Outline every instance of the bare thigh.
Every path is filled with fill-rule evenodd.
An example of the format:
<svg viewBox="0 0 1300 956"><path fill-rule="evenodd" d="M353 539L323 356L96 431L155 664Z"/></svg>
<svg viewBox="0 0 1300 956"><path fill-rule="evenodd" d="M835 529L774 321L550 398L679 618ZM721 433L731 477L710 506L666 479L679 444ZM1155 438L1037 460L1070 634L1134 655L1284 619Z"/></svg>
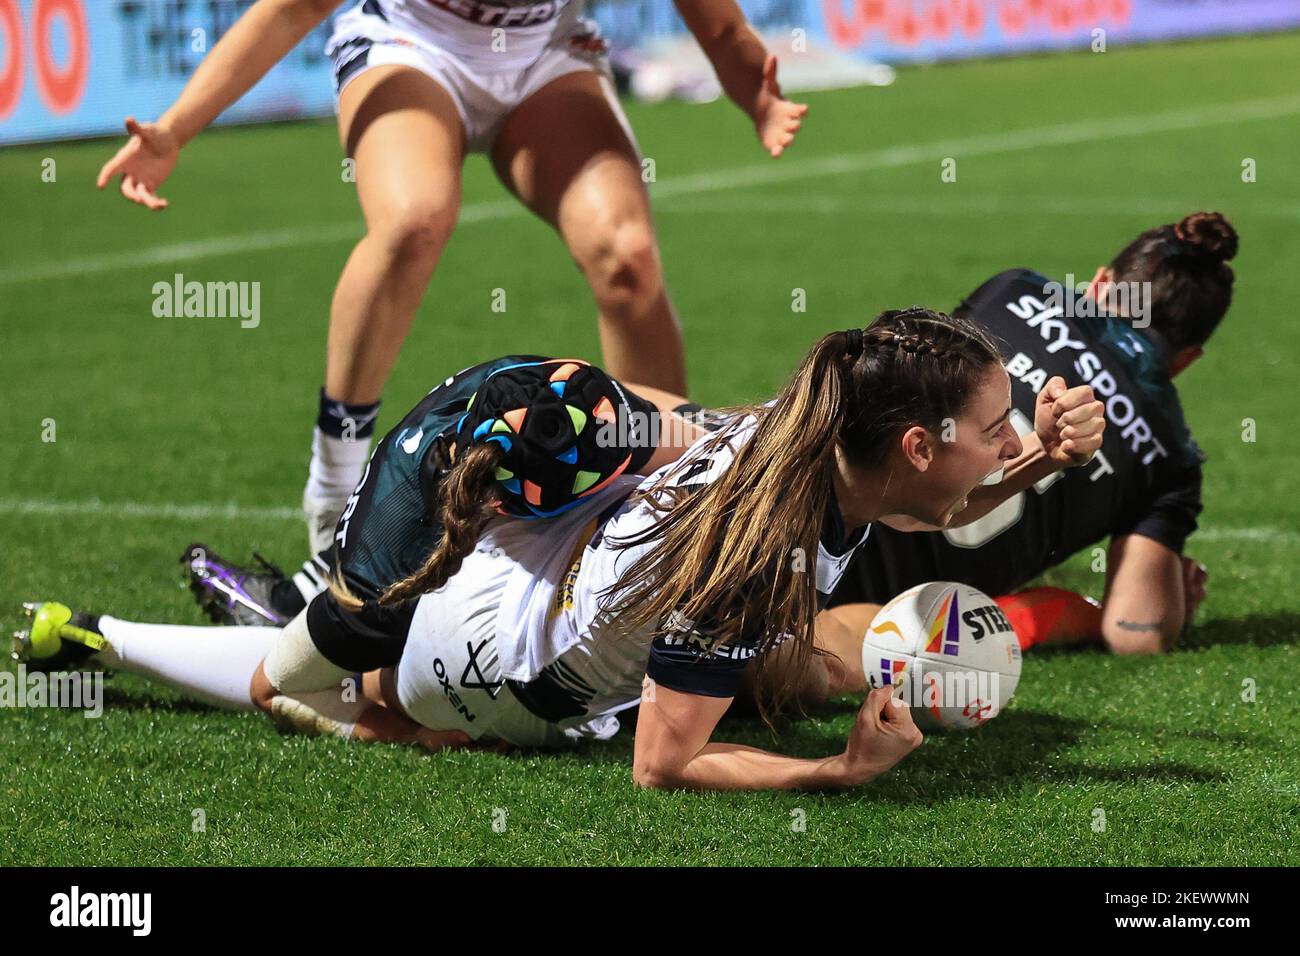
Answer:
<svg viewBox="0 0 1300 956"><path fill-rule="evenodd" d="M557 229L591 289L596 302L605 367L615 377L686 394L685 355L681 332L663 281L662 267L647 191L635 145L622 123L606 79L597 72L585 70L557 77L518 106L505 123L492 148L492 159L500 179L525 205Z"/></svg>
<svg viewBox="0 0 1300 956"><path fill-rule="evenodd" d="M363 72L345 87L340 98L339 133L344 149L355 166L356 191L366 223L366 235L352 252L336 289L331 312L326 388L329 395L357 403L377 400L459 214L465 131L450 95L431 78L407 66L383 66Z"/></svg>

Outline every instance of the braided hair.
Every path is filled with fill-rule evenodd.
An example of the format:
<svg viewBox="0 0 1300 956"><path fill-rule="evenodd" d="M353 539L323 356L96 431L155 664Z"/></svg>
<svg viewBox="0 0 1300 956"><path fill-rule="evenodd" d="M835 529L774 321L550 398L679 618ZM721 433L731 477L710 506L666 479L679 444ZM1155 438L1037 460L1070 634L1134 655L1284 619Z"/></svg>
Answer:
<svg viewBox="0 0 1300 956"><path fill-rule="evenodd" d="M918 308L882 312L863 334L863 350L847 367L846 394L867 399L847 403L838 437L850 459L867 466L879 464L888 453L890 436L910 425L919 424L936 433L946 418L957 419L988 366L1001 362L1000 349L984 329L972 321Z"/></svg>
<svg viewBox="0 0 1300 956"><path fill-rule="evenodd" d="M773 689L778 704L796 684L813 650L813 624L817 608L816 575L807 571L816 558L823 523L831 502L837 449L860 466L883 462L900 431L917 423L936 431L945 417L957 417L990 368L1001 365L1000 351L986 333L971 321L920 308L883 312L868 327L827 334L814 345L772 405L740 409L758 421L750 438L736 450L731 464L708 486L689 494L674 494L675 470L640 496L658 515L650 529L617 543L623 547L653 544L625 570L605 596L622 629L648 628L663 635L675 621L707 622L712 648L741 638L758 642L761 651L786 634L794 665L783 687ZM701 446L703 457L720 450L733 436L726 427ZM759 657L760 677L768 657Z"/></svg>

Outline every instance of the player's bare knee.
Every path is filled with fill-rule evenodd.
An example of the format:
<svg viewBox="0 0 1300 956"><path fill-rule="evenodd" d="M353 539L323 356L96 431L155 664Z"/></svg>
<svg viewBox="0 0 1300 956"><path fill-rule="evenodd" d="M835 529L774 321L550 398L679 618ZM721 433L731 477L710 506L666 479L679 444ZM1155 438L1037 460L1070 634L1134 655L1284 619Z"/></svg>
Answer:
<svg viewBox="0 0 1300 956"><path fill-rule="evenodd" d="M308 624L308 609L304 609L284 627L255 673L250 686L250 696L256 707L271 713L273 698L282 695L301 696L306 693L329 690L336 692L342 680L352 676L352 672L333 663L320 652L312 638ZM328 600L327 592L315 600Z"/></svg>
<svg viewBox="0 0 1300 956"><path fill-rule="evenodd" d="M662 277L659 256L652 229L646 222L629 222L613 227L597 245L592 257L594 261L587 270L593 277L593 288L603 313L617 320L633 321L647 313L659 296L662 288Z"/></svg>
<svg viewBox="0 0 1300 956"><path fill-rule="evenodd" d="M431 269L437 262L455 227L458 211L458 202L429 197L412 199L398 208L371 232L380 240L385 252L397 263Z"/></svg>
<svg viewBox="0 0 1300 956"><path fill-rule="evenodd" d="M271 700L279 693L266 675L263 665L259 664L254 673L250 685L250 698L255 707L267 713L271 713Z"/></svg>

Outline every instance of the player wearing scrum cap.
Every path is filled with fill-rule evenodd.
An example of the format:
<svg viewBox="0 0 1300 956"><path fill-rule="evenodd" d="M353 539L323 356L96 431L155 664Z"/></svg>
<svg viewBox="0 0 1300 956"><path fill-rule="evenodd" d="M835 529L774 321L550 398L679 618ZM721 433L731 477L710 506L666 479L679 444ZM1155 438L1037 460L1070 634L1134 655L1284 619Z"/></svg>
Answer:
<svg viewBox="0 0 1300 956"><path fill-rule="evenodd" d="M326 51L334 63L340 141L351 160L367 230L343 269L332 300L325 373L303 506L314 553L327 547L348 497L361 475L385 382L459 215L462 163L469 152L487 155L504 185L526 206L558 231L595 295L605 366L617 377L685 395L686 375L681 332L664 283L639 150L613 90L603 41L578 0L362 0L337 17ZM249 89L339 5L339 0L256 0L203 60L175 103L154 123L125 122L131 139L99 172L100 189L117 176L123 196L156 211L168 205L157 193L179 160L180 149ZM724 90L751 119L763 148L774 158L791 144L807 107L784 100L776 81L776 64L733 0L677 0L677 8L712 63Z"/></svg>
<svg viewBox="0 0 1300 956"><path fill-rule="evenodd" d="M1151 653L1171 648L1205 595L1206 570L1182 553L1201 509L1202 454L1190 434L1173 380L1195 362L1230 306L1235 275L1227 263L1237 252L1238 236L1230 222L1218 212L1195 212L1174 223L1146 230L1097 270L1080 301L1061 301L1061 289L1030 269L1011 270L994 276L964 300L955 313L974 321L1002 344L1011 381L1017 431L1026 430L1038 390L1051 375L1089 384L1105 407L1107 427L1101 447L1088 467L1060 472L1022 492L977 522L932 534L902 534L880 527L859 552L836 594L820 644L841 662L828 668L829 693L864 692L860 647L866 627L880 605L913 585L935 580L961 581L994 596L1014 625L1023 646L1068 642L1099 642L1118 653ZM1059 587L1021 588L1058 563L1108 537L1105 592L1100 604ZM811 701L820 699L824 686L812 685Z"/></svg>
<svg viewBox="0 0 1300 956"><path fill-rule="evenodd" d="M395 665L401 658L412 623L421 575L455 572L490 518L552 519L598 498L619 476L644 474L676 458L702 431L667 408L681 399L642 386L626 387L583 360L512 354L462 370L433 388L377 446L339 524L332 546L316 557L317 580L333 582L334 588L298 586L275 573L259 575L225 564L202 545L192 545L183 556L203 606L217 619L276 626L250 635L247 628L222 629L229 638L226 650L202 640L168 639L166 626L110 623L117 655L132 654L114 665L166 679L214 703L235 704L249 700L249 683L294 693L297 707L308 699L337 705L339 680ZM17 652L47 670L77 663L104 643L65 608L47 604L31 631L65 628L61 651L51 658L29 639ZM390 736L397 732L378 711L372 716ZM466 484L476 486L475 498L466 497Z"/></svg>
<svg viewBox="0 0 1300 956"><path fill-rule="evenodd" d="M618 713L640 703L632 776L643 787L725 789L854 786L886 772L920 743L920 733L888 689L867 696L843 752L819 758L796 757L713 739L752 662L761 671L780 654L796 685L812 656L819 612L876 520L907 528L941 528L978 519L1029 484L1091 460L1105 426L1087 385L1068 390L1058 377L1047 382L1036 406L1034 431L1022 441L1010 427L1010 384L994 341L972 322L919 309L882 313L869 328L827 334L812 347L774 402L737 409L721 426L645 479L629 476L622 447L599 466L603 479L582 478L585 455L600 460L579 438L576 463L544 441L554 422L578 424L569 411L546 423L562 361L525 366L549 372L520 417L509 398L454 405L456 439L436 484L440 533L433 548L406 576L366 595L353 587L359 573L345 573L287 628L176 628L78 616L61 604L34 605L28 653L47 661L89 634L102 644L100 662L153 676L230 706L259 706L292 727L358 739L412 742L434 749L457 744L555 746L577 738L606 738L618 729ZM367 523L381 549L408 531L414 512L377 493ZM397 661L361 678L370 699L339 700L363 654L396 650ZM509 516L521 490L525 508L551 514L540 521ZM536 447L519 457L499 439L513 435ZM329 632L347 617L350 638L334 642ZM1002 482L982 487L983 478L1000 470ZM528 436L530 419L543 423L539 436ZM382 514L391 507L403 518L389 524ZM943 439L949 421L957 423L953 441ZM323 621L315 602L333 610Z"/></svg>
<svg viewBox="0 0 1300 956"><path fill-rule="evenodd" d="M507 356L460 371L435 388L379 442L360 484L351 495L330 547L311 557L291 578L256 554L260 567L241 567L202 543L191 544L180 557L192 591L206 615L221 624L284 626L324 590L332 574L358 575L361 593L373 593L411 573L435 545L441 532L436 510L440 481L447 473L455 446L469 447L478 429L497 428L479 436L504 448L505 512L527 518L552 517L575 505L598 484L618 473L642 474L677 455L700 432L695 425L672 410L692 408L673 395L640 384L624 386L582 360L546 360L538 356ZM583 423L576 444L571 435L580 417Z"/></svg>

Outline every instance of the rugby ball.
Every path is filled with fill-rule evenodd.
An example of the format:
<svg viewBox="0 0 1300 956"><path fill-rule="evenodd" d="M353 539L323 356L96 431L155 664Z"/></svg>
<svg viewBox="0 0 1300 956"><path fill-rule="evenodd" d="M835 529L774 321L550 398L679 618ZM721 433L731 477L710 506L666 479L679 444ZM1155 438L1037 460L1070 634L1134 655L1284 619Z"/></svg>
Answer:
<svg viewBox="0 0 1300 956"><path fill-rule="evenodd" d="M992 599L973 587L954 582L928 582L903 592L881 608L869 625L863 644L863 667L870 687L892 686L912 710L915 721L924 730L975 728L994 718L1010 701L1019 682L1022 660L1018 639L1007 617Z"/></svg>

